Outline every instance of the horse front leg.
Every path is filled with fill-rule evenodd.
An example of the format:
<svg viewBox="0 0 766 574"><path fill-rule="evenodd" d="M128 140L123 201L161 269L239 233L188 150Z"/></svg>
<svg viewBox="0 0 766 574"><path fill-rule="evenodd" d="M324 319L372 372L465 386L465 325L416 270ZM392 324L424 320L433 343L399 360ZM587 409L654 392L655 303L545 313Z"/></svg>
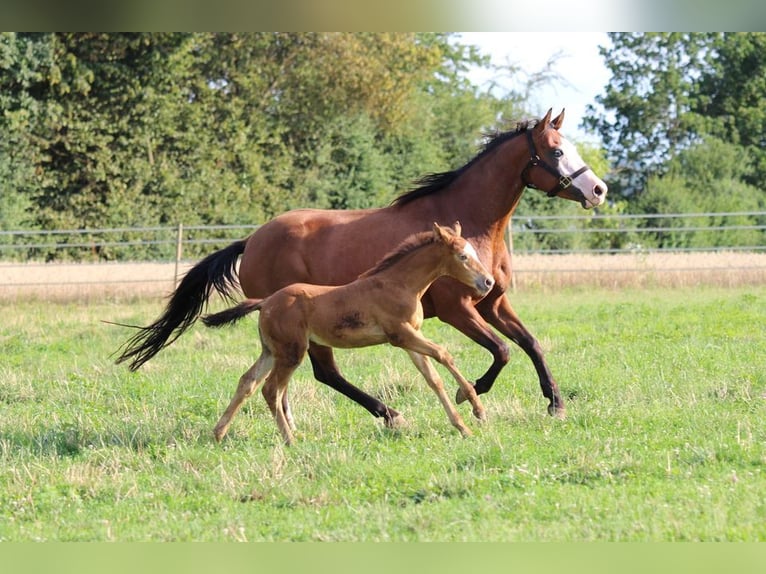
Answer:
<svg viewBox="0 0 766 574"><path fill-rule="evenodd" d="M542 348L537 340L524 326L505 295L502 295L493 301L481 301L477 307L484 318L504 335L516 343L531 359L538 375L540 385L543 395L549 400L548 411L550 415L564 418L566 414L564 403L560 395L559 388L545 360ZM486 390L490 388L495 379L484 383L489 385Z"/></svg>
<svg viewBox="0 0 766 574"><path fill-rule="evenodd" d="M460 305L455 305L453 299L446 305L436 306L436 316L442 321L452 326L491 353L493 357L493 362L485 373L477 379L474 387L475 393L479 395L489 391L500 372L509 360L509 349L506 343L496 334L471 303L469 299L462 301ZM456 395L456 401L459 405L469 397L460 387Z"/></svg>
<svg viewBox="0 0 766 574"><path fill-rule="evenodd" d="M419 331L406 324L399 327L396 331L389 334L391 344L406 349L410 354L421 355L433 358L449 370L458 383L460 389L470 402L473 408L473 414L479 421L484 421L486 417L485 410L473 387L463 376L457 368L451 355L442 347L423 337ZM446 400L450 408L454 408L445 396L440 395L439 388L443 394L443 386L438 378L439 386L434 386L425 371L421 371L439 396L443 403ZM421 370L421 365L413 358L416 365ZM425 365L430 368L430 364L426 361Z"/></svg>
<svg viewBox="0 0 766 574"><path fill-rule="evenodd" d="M316 380L329 386L368 410L374 417L383 417L385 426L395 428L405 424L405 419L400 413L389 407L379 400L369 395L353 385L342 376L334 360L332 348L311 342L309 348L309 355Z"/></svg>
<svg viewBox="0 0 766 574"><path fill-rule="evenodd" d="M465 425L460 415L451 402L445 391L443 383L437 372L430 363L426 356L411 350L406 350L416 367L426 380L430 388L435 392L447 414L451 424L457 428L463 436L470 436L472 433L469 428Z"/></svg>

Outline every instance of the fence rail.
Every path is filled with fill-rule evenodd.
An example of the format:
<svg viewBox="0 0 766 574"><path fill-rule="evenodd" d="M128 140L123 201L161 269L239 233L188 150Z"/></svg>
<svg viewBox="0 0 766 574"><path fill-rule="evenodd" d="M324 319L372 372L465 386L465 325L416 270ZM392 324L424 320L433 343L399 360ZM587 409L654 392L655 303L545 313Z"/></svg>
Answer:
<svg viewBox="0 0 766 574"><path fill-rule="evenodd" d="M528 216L513 218L508 239L514 259L514 274L528 282L543 281L556 275L592 277L601 275L646 276L681 274L692 276L739 273L747 275L757 282L766 281L766 212L741 212L674 214L562 216ZM258 225L178 226L130 227L98 229L0 231L0 296L63 285L72 290L81 290L87 287L122 287L129 291L140 285L155 290L172 288L190 264L206 254L254 231Z"/></svg>

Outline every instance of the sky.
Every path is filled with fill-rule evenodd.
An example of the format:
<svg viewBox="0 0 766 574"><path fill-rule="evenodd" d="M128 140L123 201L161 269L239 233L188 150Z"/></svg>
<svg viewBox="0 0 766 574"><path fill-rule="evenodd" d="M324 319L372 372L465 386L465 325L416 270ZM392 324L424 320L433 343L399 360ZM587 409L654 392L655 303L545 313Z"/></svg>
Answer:
<svg viewBox="0 0 766 574"><path fill-rule="evenodd" d="M552 106L555 116L562 108L566 109L565 120L561 130L564 135L579 141L598 142L597 136L585 132L579 127L587 104L595 102L595 95L601 94L610 77L599 53L599 46L610 44L606 32L460 32L460 43L476 45L482 53L489 55L494 65L515 64L528 74L541 70L552 56L558 54L553 70L560 76L561 80L537 89L530 96L531 112L541 116ZM476 70L468 76L477 85L486 85L493 79L492 74L485 70ZM502 86L513 87L509 81L494 77Z"/></svg>

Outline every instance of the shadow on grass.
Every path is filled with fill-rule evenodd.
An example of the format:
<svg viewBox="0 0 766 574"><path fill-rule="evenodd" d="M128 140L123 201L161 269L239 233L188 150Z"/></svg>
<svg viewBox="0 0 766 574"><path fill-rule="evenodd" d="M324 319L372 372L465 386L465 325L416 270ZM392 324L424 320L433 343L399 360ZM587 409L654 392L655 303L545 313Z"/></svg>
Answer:
<svg viewBox="0 0 766 574"><path fill-rule="evenodd" d="M38 457L52 456L59 457L76 457L84 452L105 448L126 448L140 454L147 454L152 458L161 456L161 454L181 443L189 445L215 445L210 429L198 429L192 430L179 425L171 429L150 429L136 425L125 425L113 431L97 431L72 423L62 423L46 427L42 427L36 432L0 432L0 445L7 454L28 454Z"/></svg>

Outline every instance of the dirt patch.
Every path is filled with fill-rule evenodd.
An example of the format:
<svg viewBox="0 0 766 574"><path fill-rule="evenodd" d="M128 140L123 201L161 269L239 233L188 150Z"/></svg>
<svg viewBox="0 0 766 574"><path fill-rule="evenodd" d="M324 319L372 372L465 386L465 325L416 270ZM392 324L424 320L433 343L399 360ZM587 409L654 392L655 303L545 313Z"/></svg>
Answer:
<svg viewBox="0 0 766 574"><path fill-rule="evenodd" d="M645 287L679 287L699 285L729 286L766 284L766 253L717 252L713 253L647 253L604 255L514 255L513 262L515 288L557 288L575 286L594 286L606 288ZM173 263L103 263L99 264L15 263L0 263L0 301L26 299L65 300L86 300L98 298L166 297L174 288L177 280L190 268L191 264L183 264L178 267Z"/></svg>
<svg viewBox="0 0 766 574"><path fill-rule="evenodd" d="M176 275L182 276L191 265L186 264L178 267L173 263L106 263L94 264L72 263L61 264L55 263L29 263L25 264L5 263L0 265L0 300L36 299L53 300L65 300L113 297L123 298L140 297L162 297L168 294L174 289L176 282Z"/></svg>
<svg viewBox="0 0 766 574"><path fill-rule="evenodd" d="M766 284L766 253L715 252L711 253L648 253L601 255L576 254L572 255L522 255L514 257L513 263L515 288L540 287L559 287L587 285L609 288L638 287L682 287L700 285L730 286Z"/></svg>

